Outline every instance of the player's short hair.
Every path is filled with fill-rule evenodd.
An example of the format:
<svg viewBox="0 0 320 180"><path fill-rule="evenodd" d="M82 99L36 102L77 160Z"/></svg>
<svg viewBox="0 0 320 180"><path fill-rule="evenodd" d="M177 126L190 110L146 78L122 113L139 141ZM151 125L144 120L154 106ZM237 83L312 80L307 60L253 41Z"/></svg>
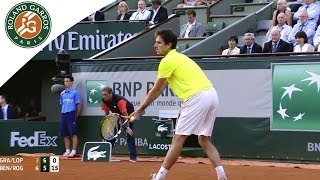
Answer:
<svg viewBox="0 0 320 180"><path fill-rule="evenodd" d="M103 91L107 91L110 95L113 91L112 88L108 86L105 86L102 90Z"/></svg>
<svg viewBox="0 0 320 180"><path fill-rule="evenodd" d="M160 36L164 41L166 45L170 43L171 43L171 49L176 49L177 41L177 35L171 30L159 30L155 32L155 37Z"/></svg>
<svg viewBox="0 0 320 180"><path fill-rule="evenodd" d="M73 83L74 79L71 75L65 75L64 78L70 79L71 83L72 81Z"/></svg>

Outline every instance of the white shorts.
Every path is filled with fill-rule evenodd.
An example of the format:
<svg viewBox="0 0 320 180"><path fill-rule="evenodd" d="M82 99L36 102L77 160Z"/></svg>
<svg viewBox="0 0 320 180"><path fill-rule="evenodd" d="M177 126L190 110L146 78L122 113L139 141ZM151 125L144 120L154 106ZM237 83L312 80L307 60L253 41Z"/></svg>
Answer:
<svg viewBox="0 0 320 180"><path fill-rule="evenodd" d="M186 101L182 103L181 108L180 116L177 122L175 130L175 134L180 135L192 135L190 134L198 135L211 136L216 116L216 110L219 104L218 96L216 91L213 87L209 89L205 90L196 94L190 98Z"/></svg>

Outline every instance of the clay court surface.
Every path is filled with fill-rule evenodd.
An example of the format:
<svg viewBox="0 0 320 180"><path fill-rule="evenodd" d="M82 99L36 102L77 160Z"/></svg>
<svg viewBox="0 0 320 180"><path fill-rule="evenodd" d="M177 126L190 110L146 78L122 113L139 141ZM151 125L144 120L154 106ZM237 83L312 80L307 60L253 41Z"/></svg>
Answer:
<svg viewBox="0 0 320 180"><path fill-rule="evenodd" d="M120 162L104 163L81 162L79 158L70 159L60 158L60 172L56 173L42 173L30 170L21 172L0 171L0 179L3 180L57 180L75 180L86 179L101 180L99 179L107 180L146 179L150 179L149 174L158 170L161 164L162 158L140 158L138 163L129 163L126 157L115 157L114 159L122 160ZM310 164L299 164L277 163L237 160L224 160L225 168L229 180L311 180L320 180L320 165ZM167 180L212 180L216 179L215 171L206 158L180 158L177 164L172 169L167 176Z"/></svg>

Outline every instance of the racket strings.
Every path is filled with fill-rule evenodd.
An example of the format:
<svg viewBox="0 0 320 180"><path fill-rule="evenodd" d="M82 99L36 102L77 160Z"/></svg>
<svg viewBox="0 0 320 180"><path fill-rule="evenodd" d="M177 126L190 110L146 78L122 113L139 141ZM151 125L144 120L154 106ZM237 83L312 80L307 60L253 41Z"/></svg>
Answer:
<svg viewBox="0 0 320 180"><path fill-rule="evenodd" d="M102 123L101 128L101 132L105 140L106 139L112 139L114 136L116 132L117 131L118 131L117 127L118 125L117 118L113 116L107 116L103 122Z"/></svg>

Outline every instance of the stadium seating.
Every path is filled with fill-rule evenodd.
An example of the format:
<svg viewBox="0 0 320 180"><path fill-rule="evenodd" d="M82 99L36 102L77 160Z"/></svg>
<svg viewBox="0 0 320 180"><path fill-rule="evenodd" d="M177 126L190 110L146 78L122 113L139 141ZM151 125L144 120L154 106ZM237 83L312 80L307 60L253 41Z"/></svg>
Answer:
<svg viewBox="0 0 320 180"><path fill-rule="evenodd" d="M238 21L247 16L248 15L210 15L209 20L209 21L213 21L217 23L221 23L223 22L225 27L226 27L233 24L234 23Z"/></svg>
<svg viewBox="0 0 320 180"><path fill-rule="evenodd" d="M186 50L182 52L188 55L197 54L197 55L201 54L206 55L217 55L221 54L220 47L226 46L228 38L232 35L237 36L243 36L243 34L247 32L251 32L255 33L257 29L257 22L262 20L266 20L271 19L274 8L274 3L272 2L262 7L255 12L247 15L228 15L232 20L228 22L224 17L227 15L219 15L221 16L214 15L210 15L211 20L216 22L219 16L226 25L225 28L202 41L198 43L194 46L191 46ZM262 45L265 40L264 36L258 36L256 40ZM243 3L244 6L251 3ZM241 43L242 39L239 39L239 43ZM260 24L259 27L260 29Z"/></svg>
<svg viewBox="0 0 320 180"><path fill-rule="evenodd" d="M219 22L217 22L211 21L213 22L208 22L205 29L206 35L207 36L209 36L221 30L225 27L225 23L223 21L221 22L217 21Z"/></svg>
<svg viewBox="0 0 320 180"><path fill-rule="evenodd" d="M272 20L259 20L261 21L257 21L256 32L257 35L266 35L266 34L268 31L272 26Z"/></svg>
<svg viewBox="0 0 320 180"><path fill-rule="evenodd" d="M236 4L232 4L230 5L231 7L231 14L247 14L254 13L261 9L263 7L269 4L267 3L240 3Z"/></svg>
<svg viewBox="0 0 320 180"><path fill-rule="evenodd" d="M178 51L188 54L203 54L207 55L212 54L217 54L220 47L225 45L230 35L241 36L246 32L253 32L257 35L257 40L262 44L264 40L258 37L262 34L264 35L270 26L270 20L276 3L267 3L269 0L257 1L253 1L249 3L245 0L236 0L228 1L222 0L216 1L211 7L204 6L189 8L176 8L176 6L180 1L171 0L163 3L163 6L168 9L168 15L171 12L179 17L175 17L174 24L170 20L162 24L156 26L151 29L141 33L124 43L115 47L105 51L104 54L98 57L116 57L120 52L124 57L129 56L142 56L155 55L153 51L153 46L142 46L145 48L139 48L141 44L151 44L146 41L152 41L155 30L173 26L172 28L178 35L180 30L181 25L187 23L186 12L188 9L192 9L196 11L197 15L197 21L205 25L207 38L194 40L190 41L178 40ZM136 47L133 52L131 47ZM262 20L268 20L266 21L260 21Z"/></svg>
<svg viewBox="0 0 320 180"><path fill-rule="evenodd" d="M188 44L184 43L178 43L176 47L176 50L179 52L181 52L187 49L188 48Z"/></svg>
<svg viewBox="0 0 320 180"><path fill-rule="evenodd" d="M194 37L192 38L178 38L177 49L177 51L181 52L187 49L191 46L192 46L200 42L206 38L207 37Z"/></svg>

